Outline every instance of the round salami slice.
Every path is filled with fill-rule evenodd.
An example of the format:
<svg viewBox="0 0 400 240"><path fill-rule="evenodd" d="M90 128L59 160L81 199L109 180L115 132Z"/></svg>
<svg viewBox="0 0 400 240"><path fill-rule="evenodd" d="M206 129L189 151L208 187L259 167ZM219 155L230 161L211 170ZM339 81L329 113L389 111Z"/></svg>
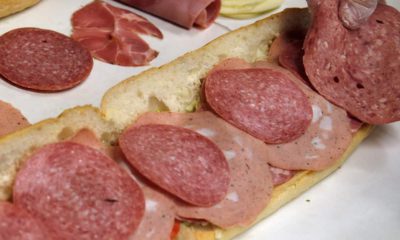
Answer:
<svg viewBox="0 0 400 240"><path fill-rule="evenodd" d="M400 30L400 12L390 6L378 5L376 10L366 23L357 30L349 30L344 27L338 17L337 12L339 1L320 1L315 11L312 25L306 37L304 47L305 51L304 64L306 72L311 82L318 92L332 102L343 108L362 121L373 124L382 124L400 120Z"/></svg>
<svg viewBox="0 0 400 240"><path fill-rule="evenodd" d="M93 61L90 53L77 42L68 37L53 31L35 28L19 28L6 33L0 37L0 74L9 81L21 87L34 90L43 91L59 91L71 88L77 85L86 79L92 69Z"/></svg>
<svg viewBox="0 0 400 240"><path fill-rule="evenodd" d="M32 215L37 217L62 239L127 239L137 228L144 214L144 199L143 192L130 176L111 159L99 151L86 146L70 142L63 142L45 146L34 153L18 173L14 187L13 197L15 204L28 210Z"/></svg>
<svg viewBox="0 0 400 240"><path fill-rule="evenodd" d="M200 206L211 206L216 204L222 200L225 196L229 187L230 177L229 167L223 153L212 141L193 131L183 128L170 125L156 124L147 124L149 125L134 126L126 130L121 136L119 140L120 146L128 161L135 168L143 175L158 186L189 203Z"/></svg>
<svg viewBox="0 0 400 240"><path fill-rule="evenodd" d="M32 216L26 211L8 202L0 202L0 239L17 240L43 240L56 239L43 224L39 220Z"/></svg>
<svg viewBox="0 0 400 240"><path fill-rule="evenodd" d="M307 130L312 118L312 109L307 97L298 86L291 81L288 76L278 71L266 68L249 68L247 69L235 69L214 71L206 78L205 85L205 89L206 101L213 110L224 119L242 130L267 143L280 143L289 142L301 136Z"/></svg>

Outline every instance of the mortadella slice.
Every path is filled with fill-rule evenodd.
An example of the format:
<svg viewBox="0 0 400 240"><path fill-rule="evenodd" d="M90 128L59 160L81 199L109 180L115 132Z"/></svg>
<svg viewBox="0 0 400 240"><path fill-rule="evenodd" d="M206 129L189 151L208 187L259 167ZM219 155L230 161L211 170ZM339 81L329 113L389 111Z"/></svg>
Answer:
<svg viewBox="0 0 400 240"><path fill-rule="evenodd" d="M206 28L213 23L219 14L221 6L221 0L187 0L183 1L175 0L145 0L147 1L139 0L117 0L128 5L139 9L174 23L188 29L195 27L202 28Z"/></svg>
<svg viewBox="0 0 400 240"><path fill-rule="evenodd" d="M378 4L375 11L365 24L356 30L349 30L344 27L337 14L339 0L318 1L313 14L313 20L304 44L304 64L306 72L312 84L320 94L332 102L345 109L354 116L364 122L372 124L382 124L400 120L400 16L400 12L392 7Z"/></svg>
<svg viewBox="0 0 400 240"><path fill-rule="evenodd" d="M192 113L146 113L139 117L135 124L169 124L187 128L195 131L212 140L223 152L228 162L231 175L231 182L229 186L228 193L220 203L210 207L199 207L187 204L181 201L176 200L177 210L177 215L182 218L193 219L206 220L218 226L225 228L236 226L245 226L254 221L256 217L268 203L272 193L273 184L268 163L268 154L264 143L243 132L207 111Z"/></svg>
<svg viewBox="0 0 400 240"><path fill-rule="evenodd" d="M149 180L168 192L189 203L200 206L206 207L211 206L219 202L225 197L228 187L230 181L230 177L228 164L223 153L213 142L194 131L180 127L162 124L155 124L139 125L135 124L122 133L119 139L119 144L129 163Z"/></svg>
<svg viewBox="0 0 400 240"><path fill-rule="evenodd" d="M18 109L15 108L10 104L6 102L0 100L0 136L2 136L10 133L25 127L29 126L30 124L27 120Z"/></svg>
<svg viewBox="0 0 400 240"><path fill-rule="evenodd" d="M15 204L25 209L40 220L50 228L51 232L59 236L59 239L127 239L137 228L142 218L144 211L144 201L143 192L131 177L112 160L101 152L90 147L71 142L61 142L47 145L33 153L27 160L25 164L17 174L14 187L13 198Z"/></svg>

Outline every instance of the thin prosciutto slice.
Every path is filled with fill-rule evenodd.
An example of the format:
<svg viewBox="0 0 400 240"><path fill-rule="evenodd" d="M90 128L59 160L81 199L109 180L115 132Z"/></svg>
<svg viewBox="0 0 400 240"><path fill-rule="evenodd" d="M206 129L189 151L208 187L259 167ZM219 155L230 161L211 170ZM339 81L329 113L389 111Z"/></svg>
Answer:
<svg viewBox="0 0 400 240"><path fill-rule="evenodd" d="M152 14L188 29L195 27L202 28L206 28L212 24L215 20L219 14L221 6L221 0L186 0L182 1L176 0L116 0L118 1Z"/></svg>
<svg viewBox="0 0 400 240"><path fill-rule="evenodd" d="M129 11L115 7L102 1L94 1L81 9L74 13L72 18L73 32L72 37L79 42L90 51L94 58L109 63L124 66L139 66L146 65L158 55L158 52L150 48L149 46L138 34L153 36L162 40L163 36L160 30L146 19Z"/></svg>

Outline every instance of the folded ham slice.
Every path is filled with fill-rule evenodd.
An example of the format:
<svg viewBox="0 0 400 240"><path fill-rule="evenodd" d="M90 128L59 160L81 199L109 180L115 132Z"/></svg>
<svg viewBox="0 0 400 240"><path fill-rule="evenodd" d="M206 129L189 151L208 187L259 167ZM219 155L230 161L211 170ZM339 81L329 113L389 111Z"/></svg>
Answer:
<svg viewBox="0 0 400 240"><path fill-rule="evenodd" d="M187 0L183 1L173 0L145 0L147 1L139 0L117 0L128 5L139 9L174 23L188 29L195 27L202 28L206 28L212 24L218 15L221 7L221 0Z"/></svg>

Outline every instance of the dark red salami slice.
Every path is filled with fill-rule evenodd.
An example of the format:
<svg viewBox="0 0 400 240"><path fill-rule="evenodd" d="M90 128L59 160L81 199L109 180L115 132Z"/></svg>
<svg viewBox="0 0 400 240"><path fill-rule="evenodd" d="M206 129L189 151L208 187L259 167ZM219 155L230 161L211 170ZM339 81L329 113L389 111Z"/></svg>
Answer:
<svg viewBox="0 0 400 240"><path fill-rule="evenodd" d="M400 120L400 30L400 12L390 6L379 5L366 24L362 25L359 30L349 30L344 27L338 17L337 12L339 0L321 1L315 10L313 22L306 38L304 46L305 50L304 61L306 72L312 84L324 97L343 108L362 121L373 124L382 124Z"/></svg>
<svg viewBox="0 0 400 240"><path fill-rule="evenodd" d="M51 235L49 231L45 225L26 211L8 202L0 202L0 239L17 240L42 240L57 239L55 236Z"/></svg>
<svg viewBox="0 0 400 240"><path fill-rule="evenodd" d="M120 146L128 161L134 167L147 178L160 187L189 203L200 206L211 206L221 201L225 196L229 187L230 177L229 167L223 153L212 141L193 131L179 127L169 125L155 124L147 124L149 125L135 126L128 129L121 135L119 140Z"/></svg>
<svg viewBox="0 0 400 240"><path fill-rule="evenodd" d="M18 173L14 187L13 198L16 205L26 209L41 220L63 239L127 239L135 230L139 224L144 213L144 199L143 192L130 176L111 159L99 151L86 146L70 142L63 142L45 146L34 153Z"/></svg>
<svg viewBox="0 0 400 240"><path fill-rule="evenodd" d="M19 86L24 88L42 91L59 91L71 88L79 84L87 78L93 66L93 61L90 53L77 42L59 33L53 31L35 28L21 28L10 31L0 37L0 74L9 81Z"/></svg>
<svg viewBox="0 0 400 240"><path fill-rule="evenodd" d="M291 81L288 76L276 70L265 68L249 68L245 69L235 69L214 71L206 78L205 85L205 93L207 102L212 109L224 119L239 128L259 139L268 143L280 143L289 142L301 136L307 130L312 118L312 109L307 97L298 86Z"/></svg>

